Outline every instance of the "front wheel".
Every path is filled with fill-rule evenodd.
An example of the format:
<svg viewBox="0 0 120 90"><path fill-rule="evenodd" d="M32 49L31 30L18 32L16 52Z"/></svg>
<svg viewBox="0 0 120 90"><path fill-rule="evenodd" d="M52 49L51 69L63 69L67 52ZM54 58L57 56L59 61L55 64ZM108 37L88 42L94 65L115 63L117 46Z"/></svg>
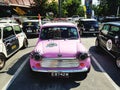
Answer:
<svg viewBox="0 0 120 90"><path fill-rule="evenodd" d="M28 46L28 40L26 39L24 39L23 44L23 48L27 48Z"/></svg>
<svg viewBox="0 0 120 90"><path fill-rule="evenodd" d="M119 69L120 69L120 58L119 56L116 60L116 64Z"/></svg>
<svg viewBox="0 0 120 90"><path fill-rule="evenodd" d="M99 45L99 41L100 40L96 39L95 44L95 45L98 49Z"/></svg>
<svg viewBox="0 0 120 90"><path fill-rule="evenodd" d="M0 54L0 70L4 68L3 67L5 66L6 59L4 55Z"/></svg>

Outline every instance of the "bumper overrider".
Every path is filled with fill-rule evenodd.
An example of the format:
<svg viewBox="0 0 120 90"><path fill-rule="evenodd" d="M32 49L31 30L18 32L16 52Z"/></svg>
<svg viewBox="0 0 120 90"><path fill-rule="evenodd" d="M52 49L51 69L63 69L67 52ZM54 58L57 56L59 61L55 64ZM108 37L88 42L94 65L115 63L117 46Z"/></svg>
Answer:
<svg viewBox="0 0 120 90"><path fill-rule="evenodd" d="M50 73L57 72L72 73L85 72L89 72L91 64L90 55L86 53L80 53L75 57L67 57L63 58L65 57L55 58L46 58L42 56L41 56L39 52L33 52L35 53L31 53L30 58L30 66L32 70L33 71L37 72Z"/></svg>

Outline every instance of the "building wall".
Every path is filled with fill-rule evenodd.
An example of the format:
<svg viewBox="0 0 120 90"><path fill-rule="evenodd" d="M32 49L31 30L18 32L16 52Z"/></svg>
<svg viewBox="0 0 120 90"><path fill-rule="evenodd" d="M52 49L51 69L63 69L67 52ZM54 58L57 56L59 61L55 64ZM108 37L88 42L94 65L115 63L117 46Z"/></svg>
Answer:
<svg viewBox="0 0 120 90"><path fill-rule="evenodd" d="M6 4L10 5L11 6L19 6L23 7L28 6L28 7L33 4L34 4L34 0L1 0L0 2Z"/></svg>

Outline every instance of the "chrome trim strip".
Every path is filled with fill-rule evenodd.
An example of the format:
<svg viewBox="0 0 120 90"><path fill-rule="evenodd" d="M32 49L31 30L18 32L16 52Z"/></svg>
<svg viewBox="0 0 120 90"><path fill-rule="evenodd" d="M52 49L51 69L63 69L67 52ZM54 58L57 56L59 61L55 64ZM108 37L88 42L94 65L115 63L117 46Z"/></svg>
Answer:
<svg viewBox="0 0 120 90"><path fill-rule="evenodd" d="M72 60L77 60L75 56L74 58L69 57L65 58L61 57L57 58L43 58L43 60L69 60L67 59Z"/></svg>
<svg viewBox="0 0 120 90"><path fill-rule="evenodd" d="M71 69L73 70L42 70L44 69L40 70L35 68L32 68L32 71L39 72L49 73L56 72L64 72L71 73L84 72L88 71L88 68L87 67L83 67L85 68L75 70Z"/></svg>

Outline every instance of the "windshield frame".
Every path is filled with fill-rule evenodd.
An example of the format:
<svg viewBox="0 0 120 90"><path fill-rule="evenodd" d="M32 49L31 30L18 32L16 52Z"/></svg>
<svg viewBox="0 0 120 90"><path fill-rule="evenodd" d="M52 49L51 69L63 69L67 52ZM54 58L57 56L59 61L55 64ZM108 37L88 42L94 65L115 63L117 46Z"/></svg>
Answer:
<svg viewBox="0 0 120 90"><path fill-rule="evenodd" d="M79 34L77 28L76 27L64 26L48 26L50 27L45 27L41 28L40 32L41 30L39 38L42 40L47 40L51 39L55 40L68 39L73 39L71 40L78 39L79 38ZM50 32L51 33L51 37L48 36L50 36L49 33ZM57 33L58 31L59 35ZM72 36L73 33L74 36ZM45 31L46 29L46 33Z"/></svg>

